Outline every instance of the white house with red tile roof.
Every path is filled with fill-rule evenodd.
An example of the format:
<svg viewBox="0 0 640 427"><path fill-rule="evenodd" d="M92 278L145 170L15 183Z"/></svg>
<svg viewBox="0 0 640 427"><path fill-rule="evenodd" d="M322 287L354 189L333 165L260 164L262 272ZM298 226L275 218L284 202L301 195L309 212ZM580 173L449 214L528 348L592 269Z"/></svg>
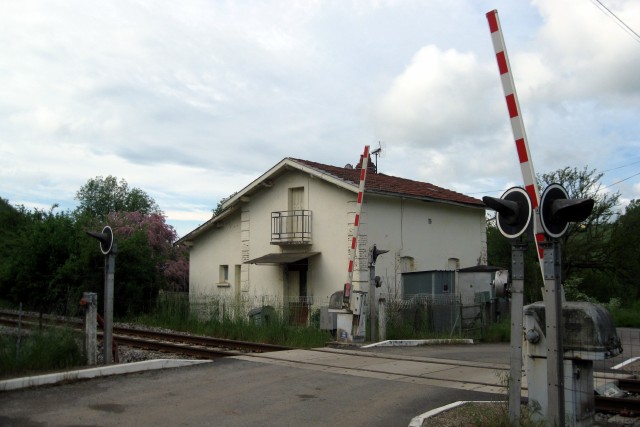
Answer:
<svg viewBox="0 0 640 427"><path fill-rule="evenodd" d="M235 298L266 295L282 297L283 301L299 299L315 305L325 305L330 295L342 289L346 280L360 174L359 167L337 167L299 159L285 158L257 179L224 202L223 211L182 238L180 242L190 247L190 295L192 299L213 295ZM486 233L485 206L482 201L432 184L377 173L371 165L367 174L359 233L359 248L354 275L354 287L368 290L368 251L373 244L390 252L378 257L375 273L384 280L379 292L399 291L401 272L460 268L486 264Z"/></svg>

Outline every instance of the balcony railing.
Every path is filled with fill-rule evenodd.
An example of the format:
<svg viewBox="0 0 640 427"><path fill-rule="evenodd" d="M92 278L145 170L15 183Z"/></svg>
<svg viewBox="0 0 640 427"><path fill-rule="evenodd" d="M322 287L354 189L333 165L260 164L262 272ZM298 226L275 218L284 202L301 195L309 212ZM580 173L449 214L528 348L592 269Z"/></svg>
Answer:
<svg viewBox="0 0 640 427"><path fill-rule="evenodd" d="M271 244L276 244L280 245L287 244L311 244L311 211L307 210L294 210L290 211L271 212Z"/></svg>

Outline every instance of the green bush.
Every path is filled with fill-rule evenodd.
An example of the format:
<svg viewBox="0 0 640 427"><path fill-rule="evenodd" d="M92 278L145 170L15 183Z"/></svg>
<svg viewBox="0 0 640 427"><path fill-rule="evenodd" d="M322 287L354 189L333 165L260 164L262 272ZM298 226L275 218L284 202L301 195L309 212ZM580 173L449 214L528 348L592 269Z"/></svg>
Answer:
<svg viewBox="0 0 640 427"><path fill-rule="evenodd" d="M604 305L610 312L614 320L615 327L640 327L640 302L634 302L630 307L622 307L618 299L612 299L609 304Z"/></svg>

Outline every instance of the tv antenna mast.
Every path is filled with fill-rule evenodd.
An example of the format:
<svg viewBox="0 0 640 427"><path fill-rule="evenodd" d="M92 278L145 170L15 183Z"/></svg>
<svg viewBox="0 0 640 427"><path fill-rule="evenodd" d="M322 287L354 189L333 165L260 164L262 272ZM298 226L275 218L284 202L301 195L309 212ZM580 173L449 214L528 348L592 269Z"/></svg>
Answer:
<svg viewBox="0 0 640 427"><path fill-rule="evenodd" d="M378 157L382 155L383 146L382 145L381 141L378 142L379 147L371 152L371 154L375 156L375 163L374 161L375 169L375 173L379 172L378 171Z"/></svg>

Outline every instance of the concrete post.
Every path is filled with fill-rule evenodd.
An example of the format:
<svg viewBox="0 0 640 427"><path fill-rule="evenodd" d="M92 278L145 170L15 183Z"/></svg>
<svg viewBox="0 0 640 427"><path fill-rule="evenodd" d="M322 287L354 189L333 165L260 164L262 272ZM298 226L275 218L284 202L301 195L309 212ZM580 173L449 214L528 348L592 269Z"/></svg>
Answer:
<svg viewBox="0 0 640 427"><path fill-rule="evenodd" d="M97 361L96 355L97 341L97 300L98 298L96 293L84 292L82 300L83 300L85 308L85 349L87 361L87 365L92 366L96 365Z"/></svg>
<svg viewBox="0 0 640 427"><path fill-rule="evenodd" d="M386 340L386 302L385 298L380 298L378 306L378 330L379 340L382 341Z"/></svg>

